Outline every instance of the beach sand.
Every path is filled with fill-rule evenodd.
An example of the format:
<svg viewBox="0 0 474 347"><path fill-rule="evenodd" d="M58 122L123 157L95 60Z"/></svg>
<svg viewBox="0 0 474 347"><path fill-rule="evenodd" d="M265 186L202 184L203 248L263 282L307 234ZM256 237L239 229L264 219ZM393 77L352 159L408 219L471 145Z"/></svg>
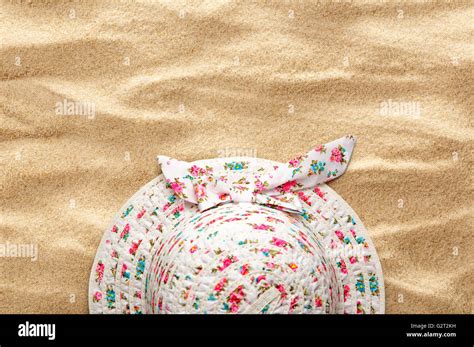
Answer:
<svg viewBox="0 0 474 347"><path fill-rule="evenodd" d="M282 162L321 143L352 133L359 139L347 174L329 184L351 205L363 221L378 250L385 276L387 313L472 313L474 288L473 195L473 57L474 4L468 2L374 3L352 4L302 1L260 2L229 1L179 2L54 2L2 2L0 9L0 186L0 243L37 245L37 261L24 257L0 257L0 313L87 313L88 278L99 240L116 212L136 190L160 173L155 160L158 153L189 161L229 154L249 154Z"/></svg>

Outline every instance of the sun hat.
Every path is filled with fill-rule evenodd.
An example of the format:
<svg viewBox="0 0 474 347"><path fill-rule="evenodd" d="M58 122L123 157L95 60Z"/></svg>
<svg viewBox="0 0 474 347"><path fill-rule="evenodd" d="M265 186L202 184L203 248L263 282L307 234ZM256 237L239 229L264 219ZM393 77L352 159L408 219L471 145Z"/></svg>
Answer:
<svg viewBox="0 0 474 347"><path fill-rule="evenodd" d="M325 183L340 176L346 171L355 143L354 136L347 136L312 150L285 163L249 157L220 158L186 162L163 156L157 157L162 173L139 190L120 210L103 236L92 267L89 286L89 309L91 313L320 313L335 313L358 314L384 313L385 305L382 269L375 248L359 218L347 203Z"/></svg>

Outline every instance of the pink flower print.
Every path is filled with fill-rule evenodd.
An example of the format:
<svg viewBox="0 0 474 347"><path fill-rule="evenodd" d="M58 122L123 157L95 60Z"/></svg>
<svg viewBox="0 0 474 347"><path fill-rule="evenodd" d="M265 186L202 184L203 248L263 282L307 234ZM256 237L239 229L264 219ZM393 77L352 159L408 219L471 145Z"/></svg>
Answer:
<svg viewBox="0 0 474 347"><path fill-rule="evenodd" d="M193 245L190 249L190 253L192 254L195 253L198 248L197 245Z"/></svg>
<svg viewBox="0 0 474 347"><path fill-rule="evenodd" d="M339 230L336 230L335 233L339 240L343 241L344 237L343 233Z"/></svg>
<svg viewBox="0 0 474 347"><path fill-rule="evenodd" d="M357 262L357 258L355 256L351 256L349 259L350 263L353 264Z"/></svg>
<svg viewBox="0 0 474 347"><path fill-rule="evenodd" d="M313 204L309 201L309 196L305 195L303 191L299 191L297 194L299 198L310 206Z"/></svg>
<svg viewBox="0 0 474 347"><path fill-rule="evenodd" d="M290 312L294 311L294 309L298 306L299 296L297 296L293 298L290 303Z"/></svg>
<svg viewBox="0 0 474 347"><path fill-rule="evenodd" d="M169 183L172 190L180 197L183 191L183 184L179 182L172 182L170 181Z"/></svg>
<svg viewBox="0 0 474 347"><path fill-rule="evenodd" d="M253 229L258 230L273 231L273 227L269 225L265 224L253 224Z"/></svg>
<svg viewBox="0 0 474 347"><path fill-rule="evenodd" d="M144 210L143 208L137 215L137 219L141 219L146 212L145 208Z"/></svg>
<svg viewBox="0 0 474 347"><path fill-rule="evenodd" d="M176 219L177 218L180 216L180 212L184 211L184 204L181 204L175 208L172 212L172 213Z"/></svg>
<svg viewBox="0 0 474 347"><path fill-rule="evenodd" d="M281 284L279 284L276 288L281 294L281 298L284 299L287 295L287 293L283 285Z"/></svg>
<svg viewBox="0 0 474 347"><path fill-rule="evenodd" d="M239 260L237 258L233 256L229 256L223 260L222 265L218 267L219 271L223 271L224 270L232 264Z"/></svg>
<svg viewBox="0 0 474 347"><path fill-rule="evenodd" d="M293 181L289 181L285 183L280 186L283 192L288 192L290 191L292 187L296 185L296 180L291 180Z"/></svg>
<svg viewBox="0 0 474 347"><path fill-rule="evenodd" d="M96 268L96 281L100 283L102 281L104 273L104 269L105 265L100 261L99 261Z"/></svg>
<svg viewBox="0 0 474 347"><path fill-rule="evenodd" d="M288 243L285 241L281 239L274 237L272 237L272 241L270 243L278 247L285 248L288 246Z"/></svg>
<svg viewBox="0 0 474 347"><path fill-rule="evenodd" d="M299 165L302 158L300 155L299 157L297 157L293 159L292 159L288 162L290 167L297 167Z"/></svg>
<svg viewBox="0 0 474 347"><path fill-rule="evenodd" d="M125 273L126 273L127 269L128 268L126 264L123 264L122 267L121 273L123 277Z"/></svg>
<svg viewBox="0 0 474 347"><path fill-rule="evenodd" d="M275 269L275 263L271 262L267 262L266 265L269 269Z"/></svg>
<svg viewBox="0 0 474 347"><path fill-rule="evenodd" d="M238 311L240 302L242 301L245 295L243 289L243 285L239 285L233 292L231 292L227 299L230 304L231 304L230 308L231 312L235 313L236 312Z"/></svg>
<svg viewBox="0 0 474 347"><path fill-rule="evenodd" d="M356 233L354 229L350 229L350 231L353 237L356 238L356 236L357 238Z"/></svg>
<svg viewBox="0 0 474 347"><path fill-rule="evenodd" d="M206 196L206 189L204 185L202 184L197 184L195 187L195 193L197 198L200 199L205 198Z"/></svg>
<svg viewBox="0 0 474 347"><path fill-rule="evenodd" d="M124 228L122 233L127 232L131 229L130 228L129 224L126 224Z"/></svg>
<svg viewBox="0 0 474 347"><path fill-rule="evenodd" d="M199 176L199 175L202 171L203 170L196 165L193 165L189 170L189 171L193 177L195 177Z"/></svg>
<svg viewBox="0 0 474 347"><path fill-rule="evenodd" d="M326 150L325 145L320 145L316 147L315 150L316 152L320 152L325 153Z"/></svg>
<svg viewBox="0 0 474 347"><path fill-rule="evenodd" d="M357 314L361 314L365 313L365 311L361 302L359 301L357 301L357 307L356 312Z"/></svg>
<svg viewBox="0 0 474 347"><path fill-rule="evenodd" d="M243 275L245 275L249 273L249 264L243 264L245 265L241 266L240 270L240 274Z"/></svg>
<svg viewBox="0 0 474 347"><path fill-rule="evenodd" d="M93 300L94 302L98 302L102 299L103 295L101 292L97 291L94 294Z"/></svg>
<svg viewBox="0 0 474 347"><path fill-rule="evenodd" d="M298 265L296 263L292 262L293 263L289 263L288 265L293 272L296 272L297 268L298 270Z"/></svg>
<svg viewBox="0 0 474 347"><path fill-rule="evenodd" d="M313 190L317 195L325 201L326 201L325 195L327 194L323 192L319 187L315 187Z"/></svg>
<svg viewBox="0 0 474 347"><path fill-rule="evenodd" d="M114 233L117 233L118 231L118 227L115 225L113 226L111 231Z"/></svg>
<svg viewBox="0 0 474 347"><path fill-rule="evenodd" d="M136 291L135 293L135 297L141 299L142 297L142 292L140 291Z"/></svg>
<svg viewBox="0 0 474 347"><path fill-rule="evenodd" d="M228 177L224 175L217 177L217 181L224 182L226 183L228 181Z"/></svg>
<svg viewBox="0 0 474 347"><path fill-rule="evenodd" d="M268 187L268 182L262 182L258 177L255 182L255 192L258 193L262 193L266 188L267 185Z"/></svg>
<svg viewBox="0 0 474 347"><path fill-rule="evenodd" d="M348 301L347 300L350 296L350 289L349 285L344 285L344 302Z"/></svg>
<svg viewBox="0 0 474 347"><path fill-rule="evenodd" d="M214 290L218 293L222 292L224 290L225 286L228 283L227 278L223 278L215 285Z"/></svg>
<svg viewBox="0 0 474 347"><path fill-rule="evenodd" d="M337 265L340 269L343 274L347 274L348 272L347 267L345 261L341 259L340 261L336 263Z"/></svg>
<svg viewBox="0 0 474 347"><path fill-rule="evenodd" d="M342 161L342 155L341 151L337 148L333 148L335 149L332 149L331 154L330 161L336 162L337 163L341 163Z"/></svg>
<svg viewBox="0 0 474 347"><path fill-rule="evenodd" d="M130 246L129 252L131 255L135 255L137 250L140 245L142 241L143 240L140 240L136 242L133 242L131 248Z"/></svg>
<svg viewBox="0 0 474 347"><path fill-rule="evenodd" d="M317 296L316 295L315 302L315 306L318 307L322 307L322 301L321 297Z"/></svg>
<svg viewBox="0 0 474 347"><path fill-rule="evenodd" d="M228 258L226 258L223 263L223 268L226 268L232 264L232 260Z"/></svg>
<svg viewBox="0 0 474 347"><path fill-rule="evenodd" d="M265 275L261 275L256 278L256 283L260 283L259 282L266 279L266 276Z"/></svg>
<svg viewBox="0 0 474 347"><path fill-rule="evenodd" d="M130 227L129 224L126 224L123 230L120 235L120 238L125 240L126 241L128 239Z"/></svg>

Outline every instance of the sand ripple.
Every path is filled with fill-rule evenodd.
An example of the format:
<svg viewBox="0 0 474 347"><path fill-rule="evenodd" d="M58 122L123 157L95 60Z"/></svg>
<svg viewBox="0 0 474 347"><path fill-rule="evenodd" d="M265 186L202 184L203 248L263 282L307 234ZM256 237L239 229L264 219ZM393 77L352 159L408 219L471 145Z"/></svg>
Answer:
<svg viewBox="0 0 474 347"><path fill-rule="evenodd" d="M316 2L270 2L206 1L194 6L173 0L157 4L146 0L133 4L118 2L75 3L63 2L2 3L0 14L0 169L0 242L37 243L40 254L37 262L13 258L0 260L0 312L87 313L87 284L91 263L105 226L131 194L158 174L154 156L164 154L190 160L214 157L223 149L252 150L262 157L282 161L317 144L348 134L357 135L358 142L352 163L345 177L330 184L352 205L366 225L378 249L386 277L388 313L472 313L473 273L472 197L473 95L472 5L459 2L384 4L323 4ZM57 115L54 105L64 101L94 104L95 115ZM381 114L381 104L389 102L418 102L419 112Z"/></svg>

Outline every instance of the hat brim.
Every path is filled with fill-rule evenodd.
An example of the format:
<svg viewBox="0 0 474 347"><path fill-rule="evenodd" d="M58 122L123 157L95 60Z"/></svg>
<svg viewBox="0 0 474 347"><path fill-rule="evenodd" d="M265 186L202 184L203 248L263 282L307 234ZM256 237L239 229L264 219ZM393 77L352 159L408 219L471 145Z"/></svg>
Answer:
<svg viewBox="0 0 474 347"><path fill-rule="evenodd" d="M118 212L104 234L96 254L91 272L89 284L89 311L94 314L105 313L147 313L145 295L147 283L147 274L154 269L149 269L150 254L168 241L165 235L183 220L192 218L199 212L196 206L178 199L172 190L167 187L163 175L159 175L135 193ZM382 268L374 246L364 226L355 212L339 195L326 184L322 184L313 189L300 190L305 212L299 217L314 230L315 235L331 254L329 258L340 284L340 296L341 305L336 312L350 314L373 313L377 314L385 312L385 298ZM263 159L240 157L202 160L194 162L201 165L219 165L231 161L247 160L253 164L263 166L281 165L281 163Z"/></svg>

